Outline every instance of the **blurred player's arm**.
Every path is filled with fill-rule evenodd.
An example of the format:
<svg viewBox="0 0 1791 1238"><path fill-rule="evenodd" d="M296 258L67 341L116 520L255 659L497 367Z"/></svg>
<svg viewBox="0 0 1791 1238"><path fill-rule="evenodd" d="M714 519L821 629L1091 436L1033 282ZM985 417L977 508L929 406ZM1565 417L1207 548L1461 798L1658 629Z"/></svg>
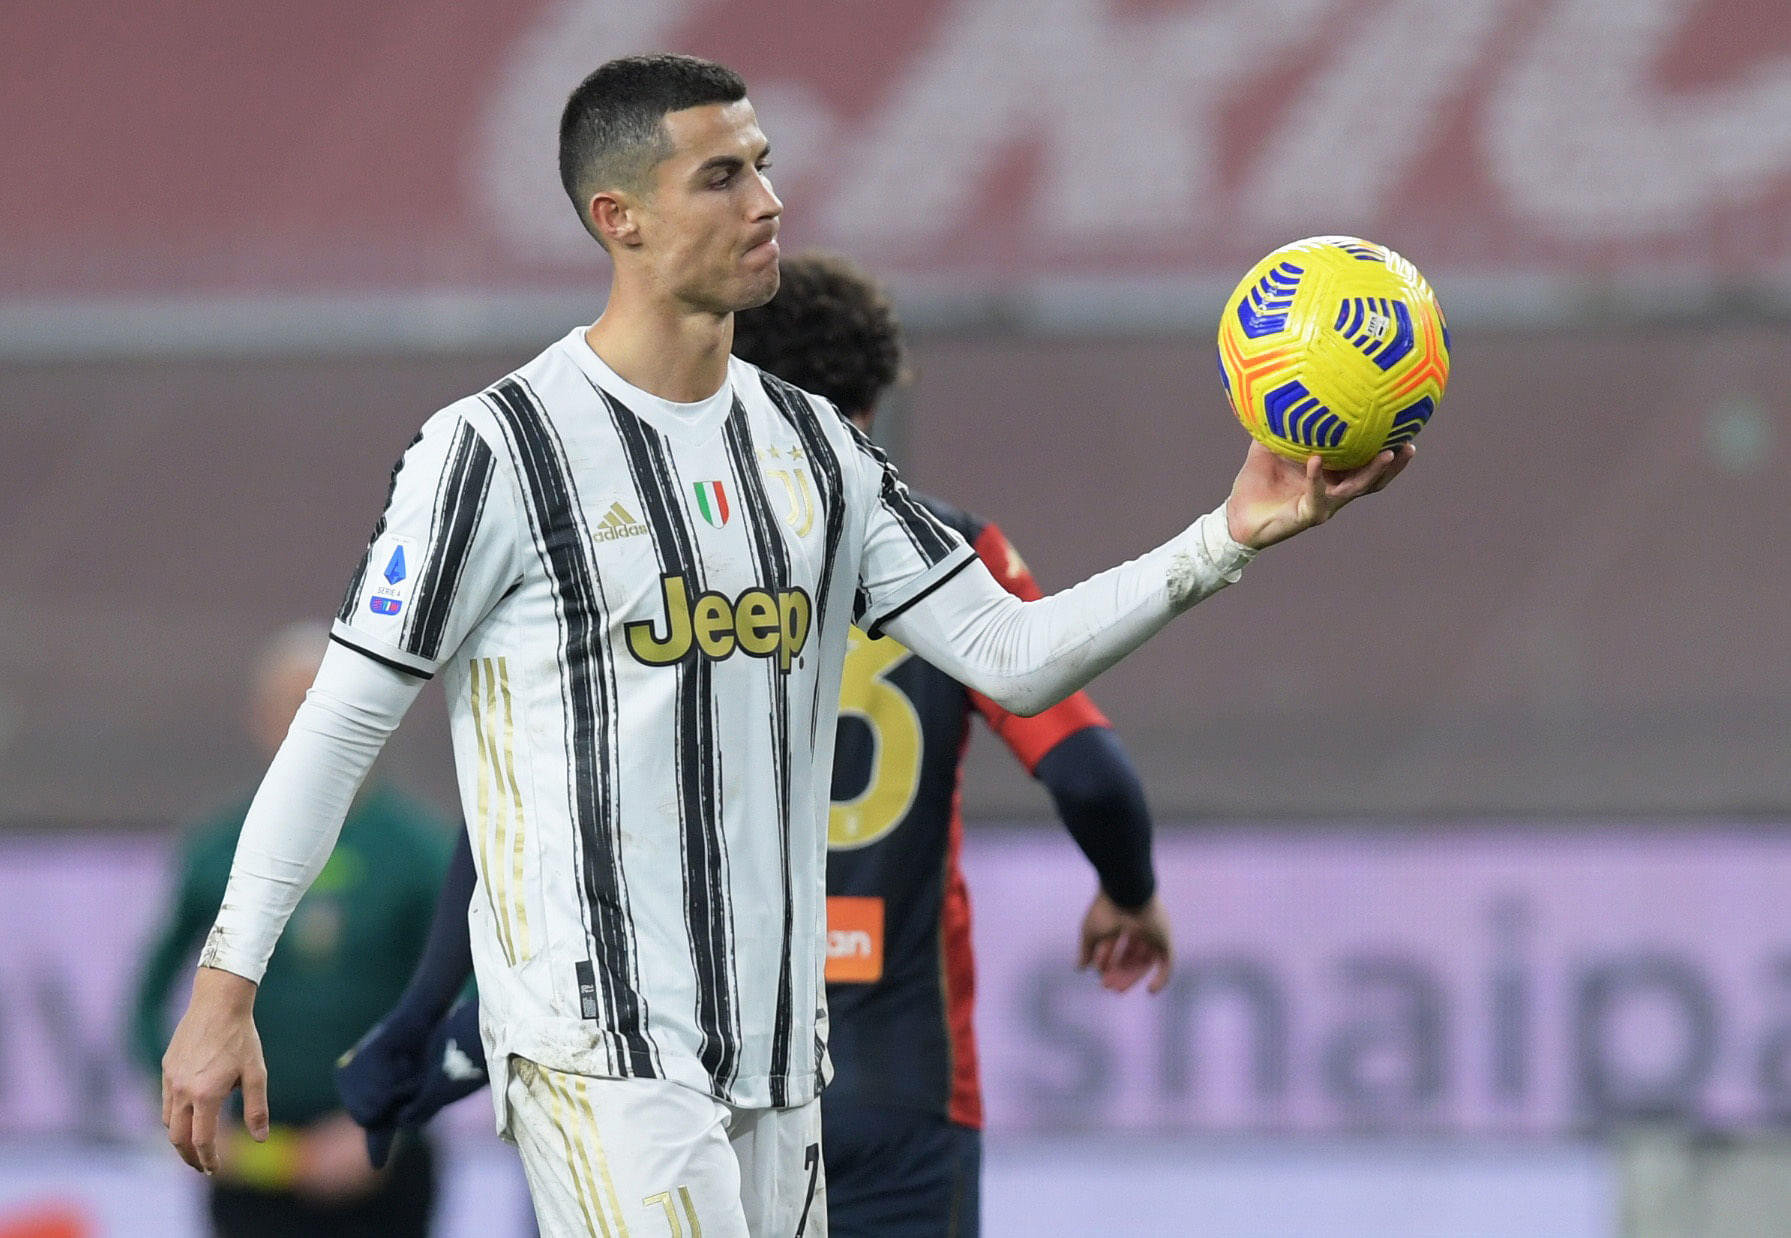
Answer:
<svg viewBox="0 0 1791 1238"><path fill-rule="evenodd" d="M1149 990L1159 992L1169 980L1173 951L1169 920L1157 897L1152 854L1152 824L1141 780L1124 747L1102 713L1085 692L1077 692L1034 717L1018 717L980 694L971 692L977 709L1022 765L1048 789L1061 820L1097 873L1101 885L1082 922L1077 965L1094 967L1104 986L1122 992L1154 970ZM1029 569L996 525L985 524L972 545L998 583L1025 602L1043 595Z"/></svg>
<svg viewBox="0 0 1791 1238"><path fill-rule="evenodd" d="M1119 738L1107 727L1089 727L1066 738L1046 755L1034 772L1050 792L1062 820L1099 875L1101 884L1081 924L1078 967L1093 967L1105 987L1122 993L1149 974L1148 991L1158 993L1168 984L1173 966L1173 939L1170 919L1157 894L1151 855L1151 822L1141 782Z"/></svg>
<svg viewBox="0 0 1791 1238"><path fill-rule="evenodd" d="M416 1089L394 1118L399 1128L416 1129L426 1125L442 1108L488 1085L487 1064L479 1028L480 1004L476 994L458 1001L430 1030L422 1051L423 1068Z"/></svg>
<svg viewBox="0 0 1791 1238"><path fill-rule="evenodd" d="M489 1085L487 1065L479 1027L480 1004L476 993L455 1002L435 1023L422 1029L422 1036L406 1046L409 1056L400 1086L374 1073L354 1069L366 1057L367 1041L363 1041L352 1058L346 1057L337 1075L337 1088L351 1114L379 1105L379 1118L371 1122L355 1117L365 1131L366 1156L376 1170L384 1166L400 1130L417 1130L427 1125L441 1109Z"/></svg>
<svg viewBox="0 0 1791 1238"><path fill-rule="evenodd" d="M392 1010L339 1060L335 1075L337 1091L351 1117L365 1129L369 1157L375 1168L384 1165L399 1126L423 1124L407 1116L419 1102L435 1101L428 1114L483 1084L483 1050L478 1037L476 1000L455 1007L457 1039L450 1037L464 1060L477 1059L479 1081L457 1095L441 1099L445 1092L440 1053L431 1054L432 1037L473 973L467 910L476 886L476 873L469 836L462 830L436 903L427 941L406 990ZM461 1011L470 1009L470 1024Z"/></svg>

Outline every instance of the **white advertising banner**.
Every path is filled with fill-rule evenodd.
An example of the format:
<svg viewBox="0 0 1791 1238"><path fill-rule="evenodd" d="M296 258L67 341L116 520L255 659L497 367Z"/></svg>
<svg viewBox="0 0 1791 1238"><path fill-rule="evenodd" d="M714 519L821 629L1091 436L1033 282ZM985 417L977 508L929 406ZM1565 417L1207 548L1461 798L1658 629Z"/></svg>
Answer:
<svg viewBox="0 0 1791 1238"><path fill-rule="evenodd" d="M1242 1134L1443 1133L1483 1136L1571 1136L1637 1118L1672 1117L1719 1129L1767 1128L1791 1113L1791 875L1791 832L1777 825L1547 827L1530 823L1500 827L1245 826L1161 831L1157 848L1161 894L1175 920L1178 958L1173 982L1163 994L1112 996L1072 966L1076 928L1094 882L1070 840L1050 826L971 830L964 849L978 953L977 1019L991 1132L1024 1134L1103 1130ZM166 846L140 836L0 841L0 1139L52 1135L103 1140L159 1135L154 1085L124 1062L124 1025L138 960L165 892ZM483 1106L466 1105L468 1128L482 1124Z"/></svg>
<svg viewBox="0 0 1791 1238"><path fill-rule="evenodd" d="M991 1130L1042 1132L1081 1128L1230 1133L1430 1132L1486 1136L1567 1136L1638 1119L1669 1118L1721 1129L1768 1127L1791 1114L1791 921L1782 892L1791 886L1791 834L1770 825L1553 828L1529 823L1507 827L1229 828L1169 833L1157 845L1161 894L1176 921L1178 958L1173 983L1159 997L1111 995L1068 967L1092 876L1072 845L1046 828L981 834L966 850L978 953L978 1024Z"/></svg>

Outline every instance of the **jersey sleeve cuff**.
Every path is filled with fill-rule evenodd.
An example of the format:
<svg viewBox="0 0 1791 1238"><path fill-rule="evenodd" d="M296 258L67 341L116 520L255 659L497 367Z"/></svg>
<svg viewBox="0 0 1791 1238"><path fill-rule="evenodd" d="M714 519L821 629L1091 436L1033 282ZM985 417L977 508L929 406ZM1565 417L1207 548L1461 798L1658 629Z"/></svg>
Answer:
<svg viewBox="0 0 1791 1238"><path fill-rule="evenodd" d="M338 619L332 627L331 639L385 666L422 679L431 679L439 665L397 648L384 641L373 638Z"/></svg>
<svg viewBox="0 0 1791 1238"><path fill-rule="evenodd" d="M1222 504L1219 508L1196 521L1193 530L1198 551L1212 569L1228 583L1236 583L1245 567L1256 557L1257 552L1232 538L1229 529L1226 507Z"/></svg>
<svg viewBox="0 0 1791 1238"><path fill-rule="evenodd" d="M220 925L214 924L208 934L198 960L198 966L228 972L256 984L261 981L271 949L263 953L250 949L243 949L235 935Z"/></svg>
<svg viewBox="0 0 1791 1238"><path fill-rule="evenodd" d="M881 607L867 611L860 617L860 625L865 634L874 639L881 636L883 625L914 605L977 560L976 550L966 544L961 544L939 562L907 584Z"/></svg>

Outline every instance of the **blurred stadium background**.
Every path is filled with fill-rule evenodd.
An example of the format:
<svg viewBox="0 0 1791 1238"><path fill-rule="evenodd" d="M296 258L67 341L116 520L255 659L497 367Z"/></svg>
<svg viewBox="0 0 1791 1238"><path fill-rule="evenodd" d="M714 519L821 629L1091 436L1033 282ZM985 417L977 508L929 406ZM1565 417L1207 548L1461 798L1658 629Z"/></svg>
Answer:
<svg viewBox="0 0 1791 1238"><path fill-rule="evenodd" d="M0 1236L195 1234L193 1182L162 1143L151 1090L119 1051L132 969L165 888L174 831L252 784L260 770L239 725L250 657L278 626L334 610L396 455L428 411L496 377L599 309L606 268L558 194L551 133L566 90L601 59L651 47L695 52L739 67L773 143L787 247L842 250L891 283L912 338L914 379L882 431L913 481L1000 521L1047 585L1067 583L1160 540L1221 497L1245 445L1215 378L1213 316L1235 277L1275 244L1320 231L1363 234L1405 252L1437 286L1457 340L1453 389L1396 490L1282 550L1095 686L1147 776L1183 964L1167 996L1113 1001L1067 968L1088 877L1036 791L988 741L975 744L965 797L982 974L979 1014L991 1115L986 1221L989 1234L1222 1234L1232 1238L1690 1238L1791 1233L1791 1173L1776 1141L1791 1110L1791 642L1785 641L1791 290L1791 8L1771 0L391 0L77 2L0 9L0 688ZM508 1235L518 1187L476 1101L459 1107L444 1234ZM452 810L443 711L428 697L386 758L393 778Z"/></svg>

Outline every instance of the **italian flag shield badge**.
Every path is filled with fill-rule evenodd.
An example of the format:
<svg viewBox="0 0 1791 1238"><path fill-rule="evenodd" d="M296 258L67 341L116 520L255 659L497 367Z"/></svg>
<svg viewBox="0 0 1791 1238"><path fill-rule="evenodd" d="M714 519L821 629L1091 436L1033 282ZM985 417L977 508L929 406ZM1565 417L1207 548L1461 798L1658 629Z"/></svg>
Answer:
<svg viewBox="0 0 1791 1238"><path fill-rule="evenodd" d="M726 524L730 515L730 507L723 483L719 480L692 483L698 509L705 520L713 527L720 528Z"/></svg>

